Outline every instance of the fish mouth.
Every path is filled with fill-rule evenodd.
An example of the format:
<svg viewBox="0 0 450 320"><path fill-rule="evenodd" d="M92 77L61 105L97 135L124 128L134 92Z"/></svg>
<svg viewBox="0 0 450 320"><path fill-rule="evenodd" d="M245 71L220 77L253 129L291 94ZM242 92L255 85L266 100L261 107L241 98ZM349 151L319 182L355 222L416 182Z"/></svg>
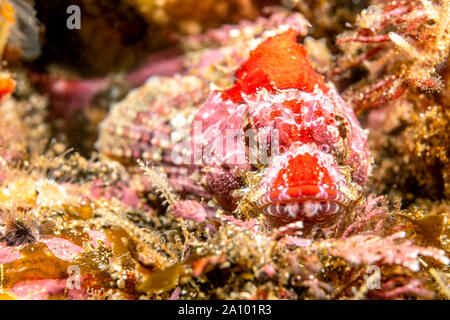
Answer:
<svg viewBox="0 0 450 320"><path fill-rule="evenodd" d="M287 221L306 220L319 220L343 211L351 201L346 195L339 191L328 187L313 185L303 185L294 187L284 188L280 190L269 191L257 200L257 206L266 214Z"/></svg>

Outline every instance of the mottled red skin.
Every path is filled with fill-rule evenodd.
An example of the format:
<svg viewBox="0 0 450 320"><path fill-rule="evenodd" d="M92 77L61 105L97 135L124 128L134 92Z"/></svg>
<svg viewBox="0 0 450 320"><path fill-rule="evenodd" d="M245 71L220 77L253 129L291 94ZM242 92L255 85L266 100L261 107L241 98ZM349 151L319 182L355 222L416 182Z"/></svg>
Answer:
<svg viewBox="0 0 450 320"><path fill-rule="evenodd" d="M332 85L326 85L321 75L317 74L307 60L304 48L296 42L296 31L291 29L283 33L267 39L251 52L248 60L238 69L234 86L226 91L212 93L196 114L193 125L201 123L202 135L198 135L192 128L194 152L202 150L204 154L202 166L211 167L220 167L232 174L237 170L253 170L249 161L249 151L243 139L235 141L232 150L223 151L226 144L223 138L232 135L240 136L247 129L279 131L279 155L275 156L267 166L260 187L261 191L264 195L257 203L264 212L283 220L315 220L342 211L350 201L346 193L353 183L364 186L368 173L368 153L365 133L361 128L351 108L347 106ZM224 200L238 186L231 184L220 187L220 193L215 196ZM350 182L341 171L341 167L350 167L352 175ZM239 158L245 160L236 163Z"/></svg>
<svg viewBox="0 0 450 320"><path fill-rule="evenodd" d="M222 98L238 103L243 101L243 95L254 95L259 90L263 88L272 93L279 90L295 88L305 92L312 92L317 85L325 94L328 90L325 84L323 77L316 73L306 58L306 50L300 45L296 43L297 32L293 29L289 30L277 36L269 38L252 51L249 58L236 73L236 81L234 86L222 94Z"/></svg>

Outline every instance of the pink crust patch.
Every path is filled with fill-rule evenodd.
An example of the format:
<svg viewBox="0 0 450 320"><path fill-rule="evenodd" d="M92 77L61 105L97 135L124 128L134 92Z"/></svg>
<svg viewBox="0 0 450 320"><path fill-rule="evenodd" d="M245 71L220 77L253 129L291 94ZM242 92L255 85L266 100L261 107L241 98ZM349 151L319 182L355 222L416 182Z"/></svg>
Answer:
<svg viewBox="0 0 450 320"><path fill-rule="evenodd" d="M84 252L84 249L68 240L61 238L55 237L46 238L40 239L40 242L45 243L53 255L62 260L70 261L78 257L80 253ZM10 263L14 261L23 257L18 248L5 246L7 245L3 243L0 243L0 264Z"/></svg>
<svg viewBox="0 0 450 320"><path fill-rule="evenodd" d="M179 217L197 222L204 222L207 216L207 214L204 208L198 201L192 200L182 200L175 202L172 206L172 210L175 217Z"/></svg>
<svg viewBox="0 0 450 320"><path fill-rule="evenodd" d="M22 254L18 251L18 249L13 247L9 247L4 243L0 243L0 264L6 264L14 261L18 259L22 258Z"/></svg>
<svg viewBox="0 0 450 320"><path fill-rule="evenodd" d="M89 298L86 288L80 287L79 289L67 287L68 279L45 279L43 280L27 280L15 284L7 291L12 295L18 299L29 300L44 300L54 296L63 296L70 300L84 300Z"/></svg>
<svg viewBox="0 0 450 320"><path fill-rule="evenodd" d="M84 249L68 240L62 238L54 237L43 239L39 241L45 243L53 255L62 260L70 261L78 257L80 253L84 252Z"/></svg>
<svg viewBox="0 0 450 320"><path fill-rule="evenodd" d="M92 246L96 249L98 248L100 244L99 242L103 242L109 249L110 247L111 249L112 245L108 239L104 232L94 230L90 230L88 233Z"/></svg>
<svg viewBox="0 0 450 320"><path fill-rule="evenodd" d="M259 221L256 219L252 219L247 221L241 220L236 218L231 215L223 215L222 214L221 219L226 221L230 224L234 225L240 228L247 230L252 230L256 233L259 227Z"/></svg>

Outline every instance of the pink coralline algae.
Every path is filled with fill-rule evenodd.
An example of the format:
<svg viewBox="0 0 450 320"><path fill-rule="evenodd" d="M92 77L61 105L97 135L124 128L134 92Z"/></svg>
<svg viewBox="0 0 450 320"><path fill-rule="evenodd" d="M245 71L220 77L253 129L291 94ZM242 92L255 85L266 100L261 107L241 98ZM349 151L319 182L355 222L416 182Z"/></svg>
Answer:
<svg viewBox="0 0 450 320"><path fill-rule="evenodd" d="M198 202L194 200L182 200L174 203L171 208L173 212L175 217L181 217L185 219L192 220L196 222L204 222L207 214L203 206Z"/></svg>
<svg viewBox="0 0 450 320"><path fill-rule="evenodd" d="M399 232L385 238L381 238L373 235L357 235L350 238L346 241L329 239L315 244L309 248L314 250L321 249L329 251L331 255L344 258L351 263L357 264L364 263L371 265L379 263L382 264L394 264L401 265L413 271L420 271L420 264L417 258L418 256L431 257L444 264L448 264L449 260L445 255L445 251L434 248L425 248L413 245L409 240L398 241L405 238L406 232Z"/></svg>
<svg viewBox="0 0 450 320"><path fill-rule="evenodd" d="M86 288L76 288L67 289L67 279L45 279L41 280L27 280L13 285L10 290L11 294L18 299L25 300L41 300L50 299L52 296L65 295L68 300L87 300L89 297Z"/></svg>

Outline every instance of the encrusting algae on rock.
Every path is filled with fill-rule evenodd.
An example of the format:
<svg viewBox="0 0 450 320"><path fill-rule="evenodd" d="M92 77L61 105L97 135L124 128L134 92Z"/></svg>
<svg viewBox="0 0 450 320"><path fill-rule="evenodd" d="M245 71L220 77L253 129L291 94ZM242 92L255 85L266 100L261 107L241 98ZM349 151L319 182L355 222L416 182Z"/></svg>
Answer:
<svg viewBox="0 0 450 320"><path fill-rule="evenodd" d="M449 209L447 186L448 141L445 129L446 86L433 94L417 91L430 84L428 71L415 80L411 69L429 70L449 52L445 38L435 25L431 36L440 44L431 50L434 58L420 63L406 58L408 68L403 69L392 63L374 73L367 52L364 60L371 76L345 78L356 66L358 50L341 53L337 58L338 68L331 61L322 63L318 73L316 53L328 44L309 38L305 47L317 48L309 53L301 44L308 33L308 22L301 13L273 7L268 16L208 30L202 35L183 36L184 53L177 57L181 67L174 74L154 75L112 106L98 128L98 138L90 159L70 150L53 117L52 96L39 95L19 67L15 75L16 90L2 97L0 125L4 130L0 139L0 229L1 297L19 299L430 299L448 298ZM423 2L400 2L388 6L373 2L386 16L386 29L367 26L367 12L362 12L355 34L346 33L338 37L338 43L368 42L361 39L382 39L389 25L404 30L404 22L393 19L393 14L405 9L404 20L416 18ZM390 73L403 92L385 97L363 93L368 99L356 100L365 85L376 85L381 72ZM384 40L392 45L379 47L400 61L396 48L403 41L391 34ZM320 6L306 3L289 7L313 17ZM379 270L379 289L368 285L373 268ZM314 34L328 34L330 25L322 22L314 26ZM440 6L433 2L428 13L445 14L447 1ZM407 29L413 35L428 37L416 24ZM415 173L419 188L405 189ZM95 83L82 80L70 80L88 86ZM439 77L447 83L447 67ZM140 10L141 2L128 2ZM432 183L433 177L440 177L440 183Z"/></svg>

